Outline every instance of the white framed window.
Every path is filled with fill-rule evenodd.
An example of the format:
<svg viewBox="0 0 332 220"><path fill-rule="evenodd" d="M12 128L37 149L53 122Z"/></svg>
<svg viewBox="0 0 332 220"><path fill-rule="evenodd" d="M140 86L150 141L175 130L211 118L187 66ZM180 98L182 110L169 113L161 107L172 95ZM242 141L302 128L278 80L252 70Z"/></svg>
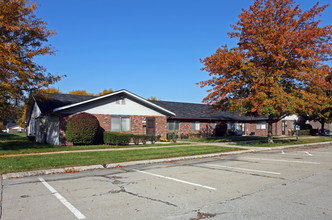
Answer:
<svg viewBox="0 0 332 220"><path fill-rule="evenodd" d="M211 125L211 129L215 129L217 124L217 122L212 122Z"/></svg>
<svg viewBox="0 0 332 220"><path fill-rule="evenodd" d="M178 121L168 121L167 124L167 130L180 130L180 122Z"/></svg>
<svg viewBox="0 0 332 220"><path fill-rule="evenodd" d="M130 131L131 126L131 122L129 117L111 117L111 131Z"/></svg>
<svg viewBox="0 0 332 220"><path fill-rule="evenodd" d="M198 121L194 121L196 122L192 122L191 125L191 130L200 130L200 122Z"/></svg>
<svg viewBox="0 0 332 220"><path fill-rule="evenodd" d="M256 124L256 129L266 129L266 122L259 122L257 123Z"/></svg>

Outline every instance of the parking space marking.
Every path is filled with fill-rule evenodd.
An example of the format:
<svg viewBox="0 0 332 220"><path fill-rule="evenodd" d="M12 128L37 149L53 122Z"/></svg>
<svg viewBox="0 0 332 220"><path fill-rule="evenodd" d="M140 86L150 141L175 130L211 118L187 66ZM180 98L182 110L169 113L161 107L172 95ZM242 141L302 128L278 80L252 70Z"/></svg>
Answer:
<svg viewBox="0 0 332 220"><path fill-rule="evenodd" d="M313 155L306 151L305 152L306 154L310 156L314 156Z"/></svg>
<svg viewBox="0 0 332 220"><path fill-rule="evenodd" d="M39 180L60 202L64 205L79 219L86 219L86 217L77 209L70 203L60 194L49 184L41 177L38 177Z"/></svg>
<svg viewBox="0 0 332 220"><path fill-rule="evenodd" d="M247 157L241 157L244 159L258 160L269 161L283 162L296 163L311 164L321 164L317 162L299 161L286 160L274 159L265 159L261 158Z"/></svg>
<svg viewBox="0 0 332 220"><path fill-rule="evenodd" d="M285 152L283 151L280 152L283 154L285 154Z"/></svg>
<svg viewBox="0 0 332 220"><path fill-rule="evenodd" d="M242 168L235 167L225 166L213 164L204 164L208 166L220 167L224 168L233 169L241 170L245 171L258 172L271 174L280 175L280 173L276 172L267 171L259 170L252 169Z"/></svg>
<svg viewBox="0 0 332 220"><path fill-rule="evenodd" d="M178 179L170 177L164 176L157 174L152 173L138 170L134 169L133 169L134 171L150 175L158 177L167 179L183 183L196 186L212 190L217 190L216 188L202 185L200 184L190 182Z"/></svg>

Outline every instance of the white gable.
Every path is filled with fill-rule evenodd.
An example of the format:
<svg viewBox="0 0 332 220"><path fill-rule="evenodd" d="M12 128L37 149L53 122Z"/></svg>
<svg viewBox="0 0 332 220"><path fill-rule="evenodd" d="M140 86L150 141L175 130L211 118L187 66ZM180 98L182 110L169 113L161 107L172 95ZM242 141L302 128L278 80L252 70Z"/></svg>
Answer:
<svg viewBox="0 0 332 220"><path fill-rule="evenodd" d="M75 114L80 112L84 112L92 114L118 115L127 115L150 116L165 116L158 111L151 109L153 108L147 106L132 99L128 96L122 95L118 95L116 96L112 96L82 105L75 106L61 111L62 113L66 113Z"/></svg>

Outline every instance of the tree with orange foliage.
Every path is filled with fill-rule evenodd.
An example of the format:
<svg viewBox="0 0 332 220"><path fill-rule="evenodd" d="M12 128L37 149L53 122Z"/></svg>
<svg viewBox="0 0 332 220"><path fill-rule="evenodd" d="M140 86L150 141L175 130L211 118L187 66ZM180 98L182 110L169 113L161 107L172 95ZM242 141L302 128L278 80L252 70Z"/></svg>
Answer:
<svg viewBox="0 0 332 220"><path fill-rule="evenodd" d="M247 10L243 10L236 25L231 25L234 31L228 34L232 38L238 38L237 47L229 48L225 45L220 48L212 55L200 61L204 64L203 70L207 71L212 78L199 83L201 87L209 87L209 94L203 101L218 109L244 113L248 115L265 115L268 119L268 143L273 142L272 123L286 115L302 111L307 112L306 108L316 99L328 100L323 91L331 91L331 83L326 80L327 74L331 72L331 68L325 62L331 60L332 50L332 43L331 39L332 31L332 25L320 27L320 20L314 19L326 9L327 5L321 6L317 3L307 11L302 11L299 6L292 0L255 0L254 4Z"/></svg>
<svg viewBox="0 0 332 220"><path fill-rule="evenodd" d="M50 88L40 89L42 90L39 92L43 93L48 93L57 94L61 94L63 93L59 91L61 90L51 87Z"/></svg>
<svg viewBox="0 0 332 220"><path fill-rule="evenodd" d="M46 72L46 69L34 62L34 57L41 55L54 54L54 49L49 45L43 44L48 41L48 38L54 35L54 31L47 30L46 26L46 22L37 17L34 13L37 7L36 4L27 0L2 0L0 3L0 87L0 119L4 118L15 111L15 107L24 99L25 92L29 92L48 85L60 80L60 77Z"/></svg>
<svg viewBox="0 0 332 220"><path fill-rule="evenodd" d="M108 89L104 89L103 91L97 94L97 96L100 96L112 93L115 92L111 89L106 90Z"/></svg>
<svg viewBox="0 0 332 220"><path fill-rule="evenodd" d="M78 95L80 95L93 96L95 95L91 93L87 93L86 90L72 90L74 91L70 91L69 94Z"/></svg>

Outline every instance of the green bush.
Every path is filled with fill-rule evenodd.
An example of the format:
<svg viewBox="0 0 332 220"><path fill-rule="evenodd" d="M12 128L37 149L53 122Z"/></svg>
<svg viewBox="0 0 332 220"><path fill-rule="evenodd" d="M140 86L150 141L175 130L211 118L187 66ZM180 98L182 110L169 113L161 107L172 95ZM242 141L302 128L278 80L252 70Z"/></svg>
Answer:
<svg viewBox="0 0 332 220"><path fill-rule="evenodd" d="M128 145L130 142L133 136L132 134L121 133L113 132L104 132L103 134L104 142L105 144L112 145Z"/></svg>
<svg viewBox="0 0 332 220"><path fill-rule="evenodd" d="M310 135L311 130L309 129L305 130L299 130L299 134L300 136L305 135Z"/></svg>
<svg viewBox="0 0 332 220"><path fill-rule="evenodd" d="M149 139L149 136L147 135L137 135L139 136L142 143L145 144L146 144Z"/></svg>
<svg viewBox="0 0 332 220"><path fill-rule="evenodd" d="M176 142L178 138L178 134L175 132L171 132L173 133L168 133L166 137L167 137L168 140L172 140L173 143L177 143Z"/></svg>
<svg viewBox="0 0 332 220"><path fill-rule="evenodd" d="M215 136L217 137L221 137L226 135L227 129L227 124L223 122L218 122L215 128Z"/></svg>
<svg viewBox="0 0 332 220"><path fill-rule="evenodd" d="M133 135L133 141L135 145L138 145L140 142L140 138L141 140L140 135Z"/></svg>
<svg viewBox="0 0 332 220"><path fill-rule="evenodd" d="M65 131L66 137L67 140L75 145L76 145L83 144L81 145L93 144L96 140L98 134L99 128L99 122L95 116L90 114L86 113L83 112L75 115L68 120Z"/></svg>
<svg viewBox="0 0 332 220"><path fill-rule="evenodd" d="M157 135L156 137L155 135L155 140L156 142L160 141L161 135Z"/></svg>
<svg viewBox="0 0 332 220"><path fill-rule="evenodd" d="M155 143L155 139L156 139L154 135L148 135L147 134L148 138L153 145Z"/></svg>

